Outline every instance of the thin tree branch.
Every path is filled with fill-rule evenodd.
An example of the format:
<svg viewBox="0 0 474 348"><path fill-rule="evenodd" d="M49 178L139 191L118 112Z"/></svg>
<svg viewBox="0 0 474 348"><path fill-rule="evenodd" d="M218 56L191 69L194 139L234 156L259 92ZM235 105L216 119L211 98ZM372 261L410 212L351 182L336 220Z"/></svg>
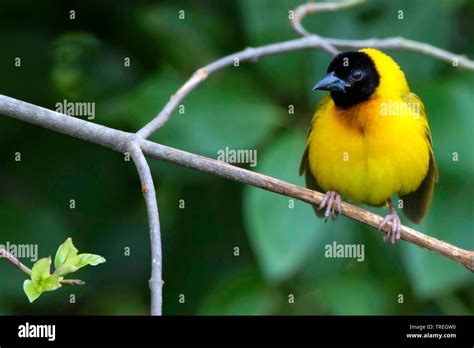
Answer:
<svg viewBox="0 0 474 348"><path fill-rule="evenodd" d="M63 279L60 283L63 285L70 285L72 286L83 285L87 284L83 281L78 279Z"/></svg>
<svg viewBox="0 0 474 348"><path fill-rule="evenodd" d="M312 13L321 12L329 12L336 11L352 7L360 4L366 1L364 0L346 0L348 1L332 2L321 2L323 3L316 2L306 3L299 6L293 11L293 16L290 16L290 26L294 32L301 36L305 36L316 35L309 32L303 27L301 23L303 18L308 14ZM338 53L336 49L335 52L328 52L334 55ZM321 38L323 37L317 36Z"/></svg>
<svg viewBox="0 0 474 348"><path fill-rule="evenodd" d="M0 113L30 123L110 148L123 153L127 150L128 143L133 140L140 142L143 153L149 157L219 176L238 182L254 186L300 200L313 205L319 205L323 197L321 193L304 188L267 176L244 169L219 161L138 138L135 134L125 132L102 126L53 111L9 97L0 95ZM402 225L401 235L402 239L437 253L462 264L467 268L474 272L474 251L465 250ZM377 229L383 217L347 203L342 203L342 214L350 218L361 222ZM391 226L385 226L382 233L387 233Z"/></svg>
<svg viewBox="0 0 474 348"><path fill-rule="evenodd" d="M333 55L338 53L337 48L359 48L370 47L390 50L395 49L411 51L433 57L451 64L456 67L474 71L474 62L462 55L458 55L426 43L406 39L399 37L380 39L375 38L363 40L347 40L328 38L309 33L301 24L302 19L309 13L328 11L333 11L354 6L364 1L350 0L345 2L335 3L308 3L300 6L295 10L290 22L291 26L295 32L303 36L303 38L253 48L251 47L224 57L197 70L173 95L156 117L140 129L136 134L141 137L147 138L168 121L172 113L185 97L210 75L219 70L233 65L235 61L257 61L260 57L292 51L320 48Z"/></svg>
<svg viewBox="0 0 474 348"><path fill-rule="evenodd" d="M168 102L155 118L140 129L136 134L141 137L148 138L154 132L165 124L170 118L172 113L185 97L209 76L213 73L226 67L231 66L236 62L251 61L256 62L258 58L270 55L311 48L322 48L325 44L322 39L316 36L312 36L268 45L255 48L249 47L239 52L228 55L199 69L173 94Z"/></svg>
<svg viewBox="0 0 474 348"><path fill-rule="evenodd" d="M26 266L22 263L15 257L2 246L0 246L0 258L4 258L17 268L29 276L31 276L31 269Z"/></svg>
<svg viewBox="0 0 474 348"><path fill-rule="evenodd" d="M456 54L426 43L406 39L402 37L393 37L389 38L379 39L375 38L363 40L348 40L328 38L327 40L336 47L355 48L360 48L369 47L390 50L404 50L422 54L435 58L448 63L455 67L461 68L467 70L474 71L474 62L465 56Z"/></svg>
<svg viewBox="0 0 474 348"><path fill-rule="evenodd" d="M146 204L149 224L151 244L151 255L152 263L151 268L152 270L149 285L151 293L151 315L162 315L162 289L163 285L162 274L162 255L161 236L158 205L152 175L149 166L143 153L137 141L130 141L127 147L134 162L141 181L141 188Z"/></svg>
<svg viewBox="0 0 474 348"><path fill-rule="evenodd" d="M323 41L315 36L308 37L272 44L255 48L249 47L239 52L228 55L199 69L173 94L168 102L155 118L143 127L136 133L139 137L148 138L154 132L165 124L169 119L172 113L185 97L211 74L226 67L231 66L236 62L251 61L255 61L261 57L285 52L294 51L310 48L322 48Z"/></svg>
<svg viewBox="0 0 474 348"><path fill-rule="evenodd" d="M0 246L0 258L3 258L10 262L11 264L26 274L31 278L32 270L18 260L18 259L9 252L2 246ZM84 281L77 279L63 279L61 282L62 285L84 285L85 283Z"/></svg>
<svg viewBox="0 0 474 348"><path fill-rule="evenodd" d="M400 37L395 37L380 39L375 38L363 40L350 40L330 38L318 36L317 37L331 45L336 47L355 48L360 48L369 47L388 50L397 49L411 51L433 57L440 60L450 63L454 66L469 70L474 71L474 62L463 55L458 55L426 43L410 40ZM365 0L346 0L348 1L321 3L313 2L300 5L294 10L294 15L290 20L290 25L295 32L301 36L306 37L317 35L309 32L305 29L301 23L303 19L306 15L319 12L334 11L352 7L365 2Z"/></svg>

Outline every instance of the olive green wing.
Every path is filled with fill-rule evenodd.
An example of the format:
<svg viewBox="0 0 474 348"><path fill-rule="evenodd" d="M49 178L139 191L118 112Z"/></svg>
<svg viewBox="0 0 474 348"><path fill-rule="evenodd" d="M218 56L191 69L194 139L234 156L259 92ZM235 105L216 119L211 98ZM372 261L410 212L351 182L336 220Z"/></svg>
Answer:
<svg viewBox="0 0 474 348"><path fill-rule="evenodd" d="M412 93L405 100L414 106L416 102L419 106L419 115L426 120L426 136L430 146L429 150L430 152L429 167L426 176L418 188L413 192L405 195L401 195L400 198L403 202L403 211L406 217L411 221L415 223L420 223L428 211L432 200L434 189L434 184L439 181L439 174L432 146L432 136L428 125L428 121L423 104L419 97Z"/></svg>

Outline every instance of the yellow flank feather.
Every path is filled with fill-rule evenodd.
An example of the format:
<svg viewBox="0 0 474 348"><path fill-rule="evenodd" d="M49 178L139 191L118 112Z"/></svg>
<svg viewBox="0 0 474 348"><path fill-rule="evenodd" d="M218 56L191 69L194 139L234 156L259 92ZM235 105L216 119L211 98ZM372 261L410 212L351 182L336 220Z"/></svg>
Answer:
<svg viewBox="0 0 474 348"><path fill-rule="evenodd" d="M387 199L396 193L403 195L415 191L426 176L429 168L431 149L429 128L423 105L419 99L410 91L404 75L397 64L388 56L378 50L370 49L359 50L371 57L380 76L380 83L375 91L368 99L349 108L338 108L329 96L321 101L314 116L307 144L309 168L323 191L335 191L355 202L378 206L384 205Z"/></svg>

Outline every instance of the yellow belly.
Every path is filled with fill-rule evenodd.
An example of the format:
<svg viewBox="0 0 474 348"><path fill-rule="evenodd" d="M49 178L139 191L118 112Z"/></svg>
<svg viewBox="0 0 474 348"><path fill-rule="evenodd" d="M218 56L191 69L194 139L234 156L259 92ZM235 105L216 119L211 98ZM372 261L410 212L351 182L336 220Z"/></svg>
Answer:
<svg viewBox="0 0 474 348"><path fill-rule="evenodd" d="M355 202L378 206L382 205L395 193L406 194L414 191L418 188L428 171L430 146L426 133L428 125L425 117L406 111L397 115L387 115L381 111L383 102L379 99L362 103L358 106L346 110L335 107L331 100L316 113L311 133L308 138L309 152L309 168L322 190L326 191L333 190Z"/></svg>

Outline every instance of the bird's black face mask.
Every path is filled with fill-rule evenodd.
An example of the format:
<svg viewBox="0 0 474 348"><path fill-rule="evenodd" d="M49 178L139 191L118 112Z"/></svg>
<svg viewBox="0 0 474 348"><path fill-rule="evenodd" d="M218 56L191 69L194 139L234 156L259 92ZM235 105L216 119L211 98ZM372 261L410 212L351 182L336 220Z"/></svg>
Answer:
<svg viewBox="0 0 474 348"><path fill-rule="evenodd" d="M325 90L330 91L330 95L337 106L342 107L349 107L366 100L375 90L379 84L380 77L371 58L366 54L362 52L344 52L337 55L331 62L327 70L327 75L314 86L313 90Z"/></svg>

